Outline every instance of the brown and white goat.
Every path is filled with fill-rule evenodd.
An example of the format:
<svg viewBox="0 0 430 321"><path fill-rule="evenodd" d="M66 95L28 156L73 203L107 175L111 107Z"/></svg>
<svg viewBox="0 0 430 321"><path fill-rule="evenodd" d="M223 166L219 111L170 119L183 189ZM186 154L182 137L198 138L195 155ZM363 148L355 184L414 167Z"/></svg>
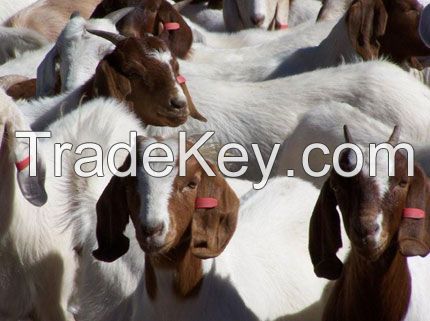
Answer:
<svg viewBox="0 0 430 321"><path fill-rule="evenodd" d="M170 126L175 127L185 123L189 116L205 121L204 117L199 114L193 103L184 79L179 73L179 66L174 56L171 55L165 43L161 40L151 35L146 35L142 38L126 37L102 31L90 31L112 41L116 46L115 50L103 58L98 65L94 76L83 85L67 96L60 96L52 99L58 104L53 108L49 107L47 112L42 109L34 112L35 106L46 105L46 100L31 102L21 107L26 115L36 120L32 125L32 129L42 129L62 115L76 109L79 104L101 96L114 98L124 103L146 124L157 126Z"/></svg>
<svg viewBox="0 0 430 321"><path fill-rule="evenodd" d="M165 0L150 0L106 1L101 2L90 18L100 18L114 11L130 6L136 7L132 11L119 21L116 25L121 34L128 36L141 37L146 33L150 33L164 40L173 54L180 58L186 58L190 51L193 40L193 34L191 29L180 14L175 7Z"/></svg>
<svg viewBox="0 0 430 321"><path fill-rule="evenodd" d="M309 248L315 272L319 276L337 280L328 300L322 321L402 321L421 321L428 320L430 308L427 302L429 294L430 278L428 271L430 264L430 259L427 255L430 250L429 224L425 217L430 211L429 191L430 181L418 165L414 166L414 176L409 177L407 172L408 162L405 156L399 152L395 155L395 164L388 164L388 157L380 161L378 156L377 177L370 177L367 162L359 173L352 177L346 178L333 171L321 190L320 195L313 212L310 225ZM345 230L351 242L351 250L344 266L336 256L337 251L342 245L339 214L336 209L337 204L342 214ZM340 167L345 171L353 170L358 161L351 149L347 149L340 155ZM399 137L399 131L397 126L389 140L389 144L396 145ZM391 167L395 171L395 176L388 176L388 172L383 174L379 171L387 170ZM345 135L347 142L353 143L348 130L345 126Z"/></svg>
<svg viewBox="0 0 430 321"><path fill-rule="evenodd" d="M320 299L327 281L315 277L306 250L306 242L308 231L306 222L310 218L313 202L318 196L318 190L306 182L292 178L278 178L270 180L265 189L242 198L240 206L237 196L213 163L206 159L207 163L215 175L210 177L194 157L187 159L185 176L180 176L179 170L181 159L177 139L144 138L139 137L136 144L137 176L113 177L98 200L97 207L97 231L98 249L92 253L99 260L110 262L117 260L129 250L137 256L139 252L123 233L131 216L137 241L145 254L145 267L133 300L133 320L146 321L172 320L187 321L215 320L234 321L277 320L280 316L298 320L314 321L318 319L322 310ZM164 171L167 164L172 170L164 177L154 177L146 171L142 159L148 147L159 142L169 146L174 158L166 163L151 163L149 167L158 172ZM165 152L161 150L152 150L150 156L164 156ZM121 169L126 171L131 163L130 156ZM128 261L121 259L114 263L120 265Z"/></svg>

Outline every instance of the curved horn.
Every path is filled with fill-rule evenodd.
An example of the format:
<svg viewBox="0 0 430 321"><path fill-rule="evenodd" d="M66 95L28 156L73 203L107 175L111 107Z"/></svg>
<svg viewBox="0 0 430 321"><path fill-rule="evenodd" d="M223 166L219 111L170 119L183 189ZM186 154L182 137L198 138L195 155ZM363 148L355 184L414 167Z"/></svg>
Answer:
<svg viewBox="0 0 430 321"><path fill-rule="evenodd" d="M397 124L394 128L392 133L388 141L389 144L393 145L397 145L399 141L400 135L400 128Z"/></svg>
<svg viewBox="0 0 430 321"><path fill-rule="evenodd" d="M191 4L193 0L185 0L178 2L173 5L173 8L177 10L179 12L185 7L190 4Z"/></svg>
<svg viewBox="0 0 430 321"><path fill-rule="evenodd" d="M348 143L354 144L352 143L354 142L352 138L349 130L347 125L343 125L345 126L343 127L345 140Z"/></svg>
<svg viewBox="0 0 430 321"><path fill-rule="evenodd" d="M128 38L122 35L104 31L99 30L85 29L90 33L96 35L105 39L111 42L115 45L116 45L121 41L126 39Z"/></svg>
<svg viewBox="0 0 430 321"><path fill-rule="evenodd" d="M108 19L114 23L115 24L117 23L124 17L135 9L134 7L127 7L120 9L110 13L104 17L104 19Z"/></svg>

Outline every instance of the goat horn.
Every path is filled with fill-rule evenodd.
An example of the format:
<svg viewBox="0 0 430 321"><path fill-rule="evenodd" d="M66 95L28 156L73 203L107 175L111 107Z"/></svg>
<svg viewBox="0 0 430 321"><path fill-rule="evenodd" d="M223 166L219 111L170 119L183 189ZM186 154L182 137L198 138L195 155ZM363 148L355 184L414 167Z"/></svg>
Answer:
<svg viewBox="0 0 430 321"><path fill-rule="evenodd" d="M179 12L186 6L193 2L195 0L185 0L178 2L173 5L173 8Z"/></svg>
<svg viewBox="0 0 430 321"><path fill-rule="evenodd" d="M349 143L353 144L353 140L351 136L350 132L347 125L343 125L345 126L343 127L345 140L348 144Z"/></svg>
<svg viewBox="0 0 430 321"><path fill-rule="evenodd" d="M70 20L76 17L80 17L80 12L76 10L76 11L73 12L70 17Z"/></svg>
<svg viewBox="0 0 430 321"><path fill-rule="evenodd" d="M110 13L103 18L111 21L115 24L117 23L124 17L135 9L134 7L126 7Z"/></svg>
<svg viewBox="0 0 430 321"><path fill-rule="evenodd" d="M388 141L389 144L393 145L397 145L399 141L400 135L400 128L397 124L394 128L392 133Z"/></svg>
<svg viewBox="0 0 430 321"><path fill-rule="evenodd" d="M111 42L115 45L116 45L121 41L126 39L128 38L122 35L104 31L88 29L85 29L90 33L96 35L105 39Z"/></svg>

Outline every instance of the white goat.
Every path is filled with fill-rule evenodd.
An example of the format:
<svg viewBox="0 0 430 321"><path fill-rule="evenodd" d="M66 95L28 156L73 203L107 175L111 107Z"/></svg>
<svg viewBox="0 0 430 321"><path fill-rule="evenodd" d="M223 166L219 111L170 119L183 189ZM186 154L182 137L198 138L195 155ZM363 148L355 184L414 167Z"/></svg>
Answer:
<svg viewBox="0 0 430 321"><path fill-rule="evenodd" d="M317 171L322 170L325 164L332 165L332 159L333 153L337 146L344 143L344 137L342 131L342 127L345 123L354 134L354 139L357 144L367 145L371 143L383 143L392 131L393 126L397 124L395 121L384 122L370 117L359 110L346 104L332 102L322 105L303 115L297 126L281 147L278 165L276 172L277 175L286 175L288 169L294 170L295 176L308 180L320 188L330 173L320 177L313 177L305 173L302 163L302 156L306 147L314 143L320 143L326 145L330 152L326 155L323 155L322 151L317 150L310 154L309 159L309 165L311 169ZM413 144L415 152L415 160L422 166L426 173L430 173L430 163L429 154L430 146L428 143L427 133L421 131L421 136L410 135L411 126L406 126L402 128L401 141ZM338 113L341 108L343 113Z"/></svg>
<svg viewBox="0 0 430 321"><path fill-rule="evenodd" d="M348 15L344 15L337 21L327 21L301 27L278 38L254 47L242 48L235 50L210 50L196 46L190 62L186 61L182 62L182 68L185 75L204 75L208 78L215 79L226 79L240 81L258 81L293 75L308 71L337 65L342 62L355 62L362 56L366 59L375 58L379 55L392 55L397 63L401 63L411 57L411 53L405 53L398 47L391 45L390 41L382 42L381 46L376 48L370 43L365 42L365 45L360 45L361 32L355 32ZM391 39L395 36L392 30L402 23L411 27L417 27L416 35L411 35L395 33L403 38L410 37L410 50L418 55L426 54L424 44L429 37L425 31L426 22L428 19L426 10L423 11L419 21L414 17L408 16L408 11L401 6L401 2L388 9L386 14L390 18L387 23L381 18L380 23L386 23L385 39ZM369 15L363 18L363 24L374 23L367 20L374 15ZM418 21L423 29L418 36ZM369 39L373 36L368 33ZM421 10L415 8L416 12Z"/></svg>
<svg viewBox="0 0 430 321"><path fill-rule="evenodd" d="M75 274L75 264L71 242L71 234L60 227L58 214L65 200L64 196L59 198L55 187L50 184L51 168L44 165L48 160L44 157L50 152L42 147L38 150L36 169L39 176L35 177L30 176L29 163L34 163L35 159L29 159L29 143L15 138L15 131L29 129L12 100L0 90L0 108L1 142L0 163L2 179L0 186L1 215L0 234L0 255L2 259L0 263L0 319L5 320L14 320L31 317L31 318L55 321L62 320L73 320L72 314L66 310L72 293ZM45 182L45 170L46 172L46 192L44 186ZM49 196L47 204L47 193Z"/></svg>
<svg viewBox="0 0 430 321"><path fill-rule="evenodd" d="M324 300L320 301L326 282L313 276L311 263L307 255L307 224L319 190L298 179L283 178L271 180L264 190L251 193L240 205L234 193L221 176L207 177L193 159L187 163L187 178L177 177L177 165L166 178L153 178L139 166L136 179L123 179L113 178L97 203L97 236L99 248L95 253L95 257L112 260L121 255L108 245L116 246L129 213L134 224L139 245L146 251L145 275L141 280L133 299L133 320L202 320L208 318L216 320L273 320L287 315L295 320L316 320L320 315ZM198 198L216 198L218 204L208 210L193 209ZM157 140L149 138L138 141L137 147L139 160L143 150ZM167 144L177 156L178 147L176 139L167 139L161 142ZM108 232L113 223L117 232ZM111 242L107 244L105 238L109 233ZM161 222L163 227L152 232ZM208 216L217 218L211 221L207 220ZM165 254L158 254L161 247ZM115 207L108 209L114 201Z"/></svg>

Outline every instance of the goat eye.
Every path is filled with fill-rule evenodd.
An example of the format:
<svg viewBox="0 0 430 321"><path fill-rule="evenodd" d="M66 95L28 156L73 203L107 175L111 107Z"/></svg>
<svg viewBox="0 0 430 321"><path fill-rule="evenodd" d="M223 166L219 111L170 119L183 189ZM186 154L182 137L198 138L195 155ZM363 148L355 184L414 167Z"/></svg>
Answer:
<svg viewBox="0 0 430 321"><path fill-rule="evenodd" d="M407 181L403 180L399 181L398 185L399 187L404 188L407 186Z"/></svg>
<svg viewBox="0 0 430 321"><path fill-rule="evenodd" d="M197 187L197 183L193 181L192 181L188 183L187 187L191 189L195 189Z"/></svg>

